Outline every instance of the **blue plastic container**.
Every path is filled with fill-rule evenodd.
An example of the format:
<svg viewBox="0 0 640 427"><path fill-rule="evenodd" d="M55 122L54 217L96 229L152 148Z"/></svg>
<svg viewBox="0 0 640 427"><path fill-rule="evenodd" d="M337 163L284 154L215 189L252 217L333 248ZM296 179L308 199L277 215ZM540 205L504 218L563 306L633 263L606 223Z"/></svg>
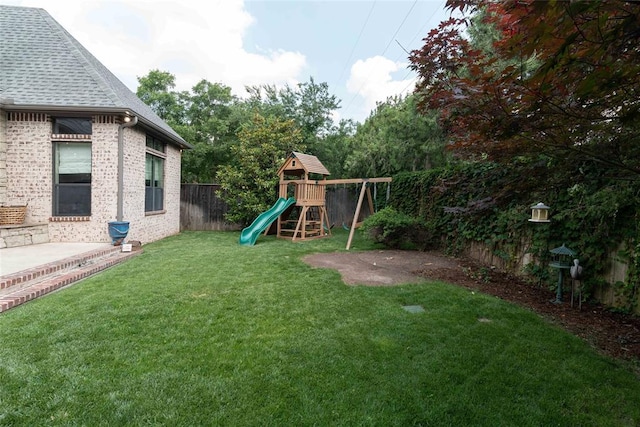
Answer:
<svg viewBox="0 0 640 427"><path fill-rule="evenodd" d="M124 243L124 239L125 239L129 231L129 221L113 221L108 223L108 229L109 235L112 239L112 244L114 245L119 242L120 244Z"/></svg>

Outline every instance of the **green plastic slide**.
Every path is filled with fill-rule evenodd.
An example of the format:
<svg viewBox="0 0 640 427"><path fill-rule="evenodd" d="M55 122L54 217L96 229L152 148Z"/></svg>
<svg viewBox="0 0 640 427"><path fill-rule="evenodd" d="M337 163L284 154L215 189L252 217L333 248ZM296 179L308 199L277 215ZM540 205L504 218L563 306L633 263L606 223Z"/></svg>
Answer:
<svg viewBox="0 0 640 427"><path fill-rule="evenodd" d="M240 245L246 245L250 246L254 245L259 235L268 227L290 206L296 203L295 198L291 197L287 199L283 198L279 198L272 208L261 214L256 218L250 226L242 230L239 241Z"/></svg>

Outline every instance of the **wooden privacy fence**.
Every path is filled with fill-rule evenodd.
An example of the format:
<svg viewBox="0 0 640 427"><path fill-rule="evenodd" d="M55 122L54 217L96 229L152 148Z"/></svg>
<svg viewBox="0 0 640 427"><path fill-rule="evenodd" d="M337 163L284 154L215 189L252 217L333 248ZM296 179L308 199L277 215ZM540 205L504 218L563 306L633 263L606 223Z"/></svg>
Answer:
<svg viewBox="0 0 640 427"><path fill-rule="evenodd" d="M223 218L228 209L227 204L216 195L216 191L221 187L217 184L181 184L180 226L181 230L198 231L219 231L240 230L242 226L228 222ZM335 227L350 226L357 204L360 186L352 185L344 186L327 186L326 193L326 207L330 225ZM370 215L369 208L364 204L361 211L361 219L365 218Z"/></svg>
<svg viewBox="0 0 640 427"><path fill-rule="evenodd" d="M220 231L239 230L241 226L229 222L224 219L224 215L228 209L227 204L221 199L217 197L216 192L221 186L217 184L181 184L181 189L180 196L181 200L180 207L180 229L194 231Z"/></svg>
<svg viewBox="0 0 640 427"><path fill-rule="evenodd" d="M343 226L350 227L357 206L360 190L360 186L349 185L345 187L327 186L326 191L326 207L330 225L333 226ZM362 220L372 214L371 213L367 204L363 204L360 213L360 220Z"/></svg>

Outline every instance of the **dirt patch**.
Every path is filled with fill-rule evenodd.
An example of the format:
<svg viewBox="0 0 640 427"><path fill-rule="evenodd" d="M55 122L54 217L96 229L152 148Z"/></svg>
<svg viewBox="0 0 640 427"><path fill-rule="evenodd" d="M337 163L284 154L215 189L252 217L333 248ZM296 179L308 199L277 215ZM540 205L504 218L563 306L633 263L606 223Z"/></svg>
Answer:
<svg viewBox="0 0 640 427"><path fill-rule="evenodd" d="M348 285L391 286L403 283L420 283L430 280L444 281L498 297L529 309L546 318L585 340L598 350L610 356L636 362L636 368L640 370L640 318L609 311L601 305L584 302L579 310L576 303L571 308L570 297L568 293L563 304L555 304L555 291L524 281L517 277L485 267L470 259L446 257L437 252L420 252L389 250L315 254L304 257L304 261L313 266L336 269L341 273L343 281Z"/></svg>
<svg viewBox="0 0 640 427"><path fill-rule="evenodd" d="M305 257L304 261L313 266L336 269L341 273L342 279L346 284L352 285L359 284L371 286L391 286L403 283L417 283L426 281L429 275L417 273L421 271L425 272L442 269L454 271L458 270L458 265L454 260L440 257L424 252L418 252L386 250L382 251L353 252L345 253L315 254Z"/></svg>

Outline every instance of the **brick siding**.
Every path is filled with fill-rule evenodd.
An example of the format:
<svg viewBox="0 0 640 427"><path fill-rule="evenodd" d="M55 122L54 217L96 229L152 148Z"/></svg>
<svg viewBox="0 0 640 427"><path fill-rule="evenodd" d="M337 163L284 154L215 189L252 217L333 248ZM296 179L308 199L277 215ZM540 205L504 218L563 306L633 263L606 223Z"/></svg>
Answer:
<svg viewBox="0 0 640 427"><path fill-rule="evenodd" d="M7 192L7 180L6 161L7 149L6 126L6 112L0 109L0 205L6 204Z"/></svg>
<svg viewBox="0 0 640 427"><path fill-rule="evenodd" d="M38 223L47 222L51 209L52 185L52 147L50 138L51 130L51 124L38 115L34 121L30 117L14 117L10 114L7 123L6 133L7 139L7 157L6 161L7 173L7 191L6 204L11 205L28 205L25 223Z"/></svg>
<svg viewBox="0 0 640 427"><path fill-rule="evenodd" d="M3 124L0 114L0 136L4 125L7 143L6 154L6 174L7 179L5 200L7 204L21 205L28 204L26 223L48 223L49 241L54 242L110 242L108 231L108 222L116 220L117 204L118 120L109 116L95 116L92 128L92 155L91 216L70 218L52 217L53 171L52 127L50 118L42 115L10 116ZM179 232L180 186L180 150L172 146L167 147L164 176L165 182L165 213L154 215L145 215L144 209L145 191L145 171L146 133L138 126L124 129L124 220L130 222L130 230L127 240L137 240L147 243ZM0 146L0 186L2 183L2 155Z"/></svg>

